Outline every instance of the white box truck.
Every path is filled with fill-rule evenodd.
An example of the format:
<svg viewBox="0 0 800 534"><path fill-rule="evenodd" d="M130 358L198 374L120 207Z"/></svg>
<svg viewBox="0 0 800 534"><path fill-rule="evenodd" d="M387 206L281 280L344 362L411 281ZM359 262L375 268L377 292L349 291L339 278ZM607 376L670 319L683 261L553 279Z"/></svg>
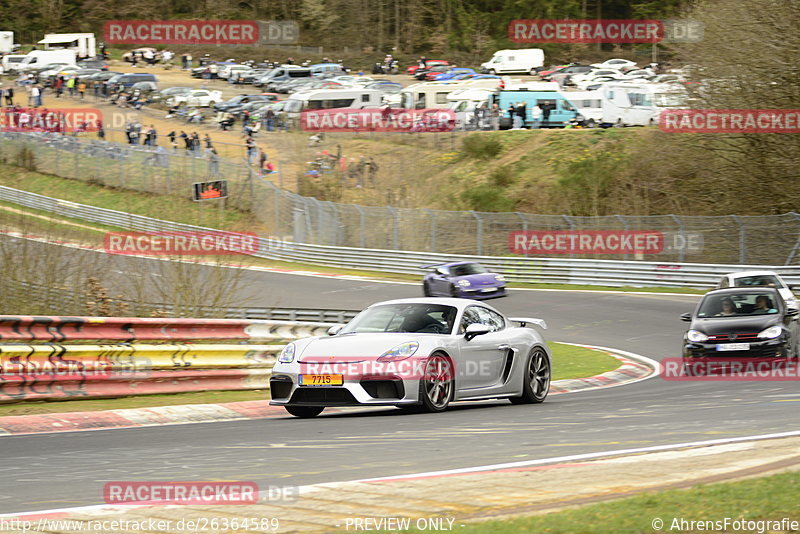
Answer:
<svg viewBox="0 0 800 534"><path fill-rule="evenodd" d="M46 34L44 39L40 40L38 44L43 44L45 50L74 50L79 59L92 58L96 57L96 42L95 35L91 33L74 33L70 34Z"/></svg>
<svg viewBox="0 0 800 534"><path fill-rule="evenodd" d="M4 54L11 53L14 49L14 31L0 31L0 54Z"/></svg>
<svg viewBox="0 0 800 534"><path fill-rule="evenodd" d="M509 49L496 51L489 61L481 65L483 71L492 74L521 73L525 73L533 75L537 73L540 68L544 66L544 51L541 49Z"/></svg>

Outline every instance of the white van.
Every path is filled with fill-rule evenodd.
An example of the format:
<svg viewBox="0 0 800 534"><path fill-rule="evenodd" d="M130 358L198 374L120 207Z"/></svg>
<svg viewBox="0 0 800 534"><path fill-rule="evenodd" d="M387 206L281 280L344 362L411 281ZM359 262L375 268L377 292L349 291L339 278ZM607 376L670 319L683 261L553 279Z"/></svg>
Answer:
<svg viewBox="0 0 800 534"><path fill-rule="evenodd" d="M69 34L45 34L45 38L39 41L39 44L43 44L45 50L70 50L75 51L77 57L83 59L96 57L96 42L95 35L91 33L71 33Z"/></svg>
<svg viewBox="0 0 800 534"><path fill-rule="evenodd" d="M501 80L488 78L484 79L457 81L426 82L410 85L401 91L401 102L400 107L406 109L446 109L449 105L448 95L458 90L483 88L495 90L500 84Z"/></svg>
<svg viewBox="0 0 800 534"><path fill-rule="evenodd" d="M52 51L42 50L33 50L27 54L23 60L18 63L17 71L23 73L32 70L37 67L49 64L61 64L72 65L76 64L77 55L75 51L71 50L56 50Z"/></svg>
<svg viewBox="0 0 800 534"><path fill-rule="evenodd" d="M685 89L681 86L672 84L636 83L605 83L600 90L603 94L603 105L602 121L605 126L634 126L657 125L662 110L686 107L687 94Z"/></svg>
<svg viewBox="0 0 800 534"><path fill-rule="evenodd" d="M447 96L449 103L448 108L454 112L456 121L456 130L477 129L482 128L482 124L476 124L476 119L475 112L478 107L483 106L487 109L489 109L490 96L494 93L494 89L478 88L474 89L462 89L454 91Z"/></svg>
<svg viewBox="0 0 800 534"><path fill-rule="evenodd" d="M527 73L532 75L536 74L539 69L544 66L544 51L541 49L524 49L512 50L498 50L489 61L482 64L482 70L491 74L518 73Z"/></svg>
<svg viewBox="0 0 800 534"><path fill-rule="evenodd" d="M595 91L566 91L562 92L563 96L570 102L583 118L583 126L591 128L598 126L602 123L603 107L603 90Z"/></svg>

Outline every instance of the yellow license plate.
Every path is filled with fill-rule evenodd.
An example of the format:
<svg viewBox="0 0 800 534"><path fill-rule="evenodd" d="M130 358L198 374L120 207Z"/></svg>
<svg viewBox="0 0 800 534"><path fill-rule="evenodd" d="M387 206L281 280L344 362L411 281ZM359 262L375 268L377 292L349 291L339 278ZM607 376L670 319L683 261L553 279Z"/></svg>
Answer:
<svg viewBox="0 0 800 534"><path fill-rule="evenodd" d="M343 375L317 374L307 374L303 375L299 375L299 385L304 386L339 386L343 385Z"/></svg>

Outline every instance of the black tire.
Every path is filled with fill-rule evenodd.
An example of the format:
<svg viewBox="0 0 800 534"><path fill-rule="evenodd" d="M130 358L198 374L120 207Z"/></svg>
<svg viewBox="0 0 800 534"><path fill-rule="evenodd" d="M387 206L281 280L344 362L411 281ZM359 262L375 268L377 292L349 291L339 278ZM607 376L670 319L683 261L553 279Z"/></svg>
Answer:
<svg viewBox="0 0 800 534"><path fill-rule="evenodd" d="M497 74L495 69L489 69L488 72L488 74L492 75L496 75Z"/></svg>
<svg viewBox="0 0 800 534"><path fill-rule="evenodd" d="M529 74L532 76L534 76L538 74L538 69L534 68L532 68L531 70L530 68Z"/></svg>
<svg viewBox="0 0 800 534"><path fill-rule="evenodd" d="M547 396L552 375L549 358L543 348L538 347L531 351L525 365L525 372L522 395L518 397L513 397L509 400L514 404L531 404L542 403Z"/></svg>
<svg viewBox="0 0 800 534"><path fill-rule="evenodd" d="M324 407L314 406L298 406L287 405L285 408L289 414L299 418L311 418L315 417L321 413L324 409Z"/></svg>
<svg viewBox="0 0 800 534"><path fill-rule="evenodd" d="M588 119L590 120L586 121L586 128L594 128L597 126L594 120L595 119Z"/></svg>
<svg viewBox="0 0 800 534"><path fill-rule="evenodd" d="M618 119L614 125L614 127L618 128L622 128L625 126L621 119L622 118Z"/></svg>
<svg viewBox="0 0 800 534"><path fill-rule="evenodd" d="M420 410L428 412L437 413L446 410L454 395L455 386L452 361L442 354L432 354L427 361L424 373L420 380L420 386L419 397L421 401Z"/></svg>
<svg viewBox="0 0 800 534"><path fill-rule="evenodd" d="M427 282L423 282L423 292L424 296L429 297L433 296L429 285Z"/></svg>

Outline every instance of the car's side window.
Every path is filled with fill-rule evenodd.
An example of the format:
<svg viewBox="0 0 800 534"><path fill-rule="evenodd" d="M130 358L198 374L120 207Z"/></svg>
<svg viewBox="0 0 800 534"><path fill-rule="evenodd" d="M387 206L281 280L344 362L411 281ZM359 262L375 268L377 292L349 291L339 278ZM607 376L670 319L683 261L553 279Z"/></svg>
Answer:
<svg viewBox="0 0 800 534"><path fill-rule="evenodd" d="M505 327L505 323L503 317L497 313L487 308L481 307L477 307L478 312L481 318L481 323L490 326L492 329L492 331L497 331L501 330Z"/></svg>
<svg viewBox="0 0 800 534"><path fill-rule="evenodd" d="M462 317L459 329L459 334L464 334L466 330L467 326L471 324L482 323L481 316L478 310L478 306L471 306L466 308Z"/></svg>

